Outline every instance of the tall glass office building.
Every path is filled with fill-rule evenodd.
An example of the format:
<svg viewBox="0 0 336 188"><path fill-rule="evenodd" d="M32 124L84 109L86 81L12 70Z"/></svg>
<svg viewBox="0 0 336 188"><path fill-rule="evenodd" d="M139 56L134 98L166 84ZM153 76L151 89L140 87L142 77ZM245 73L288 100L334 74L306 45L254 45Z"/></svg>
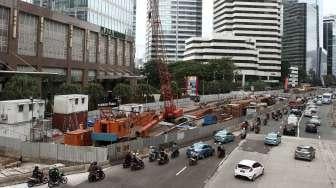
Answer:
<svg viewBox="0 0 336 188"><path fill-rule="evenodd" d="M62 12L66 14L77 18L100 26L129 36L134 37L135 35L135 26L136 0L31 0L34 4Z"/></svg>
<svg viewBox="0 0 336 188"><path fill-rule="evenodd" d="M282 61L287 62L292 66L298 66L299 70L305 70L307 75L314 73L317 77L324 73L323 67L326 62L324 62L325 58L323 58L324 54L323 45L323 29L321 23L320 15L322 15L321 9L321 5L318 0L313 1L305 0L284 0L284 18L283 27L282 50Z"/></svg>
<svg viewBox="0 0 336 188"><path fill-rule="evenodd" d="M202 35L202 0L159 0L159 13L161 21L163 34L163 44L166 51L167 58L168 62L174 62L178 61L183 60L183 56L185 49L185 42L188 38ZM153 51L152 40L153 37L148 23L147 27L146 44L146 62L153 58L152 49Z"/></svg>
<svg viewBox="0 0 336 188"><path fill-rule="evenodd" d="M334 16L325 17L323 21L324 27L323 26L324 31L323 40L324 48L328 51L327 58L327 73L336 76L336 15L332 15Z"/></svg>

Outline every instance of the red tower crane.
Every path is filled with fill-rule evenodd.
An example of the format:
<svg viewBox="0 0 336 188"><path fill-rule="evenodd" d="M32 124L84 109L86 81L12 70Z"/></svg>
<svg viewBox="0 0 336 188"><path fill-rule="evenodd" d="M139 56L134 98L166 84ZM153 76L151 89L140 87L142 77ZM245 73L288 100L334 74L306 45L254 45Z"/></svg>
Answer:
<svg viewBox="0 0 336 188"><path fill-rule="evenodd" d="M148 19L149 28L151 31L151 41L148 42L152 45L151 54L151 59L156 65L159 74L160 82L160 91L164 101L164 113L163 115L164 119L169 120L174 119L183 115L183 109L177 108L174 102L172 89L171 86L171 75L169 72L168 67L166 63L167 61L166 52L163 43L163 35L160 17L159 14L159 0L148 0L148 15L147 19Z"/></svg>

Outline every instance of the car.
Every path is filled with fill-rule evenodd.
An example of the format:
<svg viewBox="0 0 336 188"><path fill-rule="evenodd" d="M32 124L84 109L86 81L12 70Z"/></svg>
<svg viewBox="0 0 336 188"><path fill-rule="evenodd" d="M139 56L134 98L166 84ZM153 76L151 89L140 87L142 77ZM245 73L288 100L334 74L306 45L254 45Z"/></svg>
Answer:
<svg viewBox="0 0 336 188"><path fill-rule="evenodd" d="M314 124L318 126L322 125L321 124L319 117L315 116L311 116L313 117L309 120L309 123Z"/></svg>
<svg viewBox="0 0 336 188"><path fill-rule="evenodd" d="M264 141L265 144L268 145L279 145L281 142L281 135L277 134L278 133L270 132L272 133L268 133L265 138Z"/></svg>
<svg viewBox="0 0 336 188"><path fill-rule="evenodd" d="M307 123L305 126L305 132L312 133L317 133L318 132L317 129L318 131L317 125L311 123Z"/></svg>
<svg viewBox="0 0 336 188"><path fill-rule="evenodd" d="M287 123L290 125L297 125L298 123L298 117L296 115L292 114L290 114L287 119Z"/></svg>
<svg viewBox="0 0 336 188"><path fill-rule="evenodd" d="M323 104L322 101L323 100L317 100L316 105L321 106Z"/></svg>
<svg viewBox="0 0 336 188"><path fill-rule="evenodd" d="M290 110L290 114L293 114L297 116L301 116L302 115L302 111L298 109L294 108Z"/></svg>
<svg viewBox="0 0 336 188"><path fill-rule="evenodd" d="M216 142L214 143L226 143L234 141L234 135L230 132L225 129L223 129L215 133L215 135L213 137L214 141Z"/></svg>
<svg viewBox="0 0 336 188"><path fill-rule="evenodd" d="M305 110L304 112L304 116L307 117L312 117L313 116L313 112L310 110Z"/></svg>
<svg viewBox="0 0 336 188"><path fill-rule="evenodd" d="M308 110L312 111L310 112L317 113L318 111L318 110L316 106L309 106L305 109Z"/></svg>
<svg viewBox="0 0 336 188"><path fill-rule="evenodd" d="M213 155L215 151L212 147L212 146L203 142L198 142L193 144L187 149L186 154L188 158L192 157L192 155L196 155L198 159L203 159L205 158Z"/></svg>
<svg viewBox="0 0 336 188"><path fill-rule="evenodd" d="M295 157L293 158L297 159L306 160L313 161L311 160L315 159L315 148L311 146L304 145L300 145L299 147L298 145L295 151Z"/></svg>
<svg viewBox="0 0 336 188"><path fill-rule="evenodd" d="M253 181L258 177L264 174L264 167L261 163L251 160L241 160L236 166L234 170L234 176L237 177L245 177L252 181Z"/></svg>
<svg viewBox="0 0 336 188"><path fill-rule="evenodd" d="M296 136L297 134L297 125L289 124L288 124L284 126L283 131L283 135L290 136Z"/></svg>

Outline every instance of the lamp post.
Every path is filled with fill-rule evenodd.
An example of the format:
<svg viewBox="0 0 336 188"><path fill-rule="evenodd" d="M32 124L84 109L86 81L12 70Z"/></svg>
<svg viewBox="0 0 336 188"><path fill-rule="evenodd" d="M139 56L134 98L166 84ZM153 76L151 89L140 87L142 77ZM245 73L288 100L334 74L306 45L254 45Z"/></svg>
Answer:
<svg viewBox="0 0 336 188"><path fill-rule="evenodd" d="M31 112L32 110L31 116L32 120L31 118L31 129L33 126L33 112L34 108L32 107L34 107L33 103L34 105L33 100L34 100L33 97L30 97L31 105Z"/></svg>

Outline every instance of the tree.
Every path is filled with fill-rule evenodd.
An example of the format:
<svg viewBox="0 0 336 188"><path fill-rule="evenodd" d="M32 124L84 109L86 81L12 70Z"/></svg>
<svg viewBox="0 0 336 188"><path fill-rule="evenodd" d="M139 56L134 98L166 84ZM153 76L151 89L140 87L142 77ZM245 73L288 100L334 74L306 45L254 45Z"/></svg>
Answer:
<svg viewBox="0 0 336 188"><path fill-rule="evenodd" d="M89 110L93 110L97 109L98 104L102 101L105 95L105 93L104 89L101 84L97 83L90 83L83 88L83 92L89 96Z"/></svg>
<svg viewBox="0 0 336 188"><path fill-rule="evenodd" d="M281 64L281 78L283 82L287 76L288 77L290 73L289 70L290 66L288 61L283 61Z"/></svg>
<svg viewBox="0 0 336 188"><path fill-rule="evenodd" d="M31 97L36 98L40 97L41 83L40 79L31 76L25 75L16 75L12 77L11 77L5 85L2 93L2 97L4 100L25 99L26 99Z"/></svg>
<svg viewBox="0 0 336 188"><path fill-rule="evenodd" d="M324 80L325 84L327 87L334 86L336 85L336 79L334 75L326 75L325 77L324 75Z"/></svg>
<svg viewBox="0 0 336 188"><path fill-rule="evenodd" d="M78 94L82 93L81 92L81 86L78 84L71 84L65 83L63 84L57 89L56 94L59 95Z"/></svg>
<svg viewBox="0 0 336 188"><path fill-rule="evenodd" d="M133 92L131 86L127 84L121 83L118 84L114 87L112 92L113 92L115 96L119 96L122 100L122 103L126 103L130 101L133 95Z"/></svg>
<svg viewBox="0 0 336 188"><path fill-rule="evenodd" d="M146 63L145 62L143 69L139 71L148 79L148 83L154 87L156 88L160 88L160 83L159 74L157 69L157 65L154 61L150 61Z"/></svg>

